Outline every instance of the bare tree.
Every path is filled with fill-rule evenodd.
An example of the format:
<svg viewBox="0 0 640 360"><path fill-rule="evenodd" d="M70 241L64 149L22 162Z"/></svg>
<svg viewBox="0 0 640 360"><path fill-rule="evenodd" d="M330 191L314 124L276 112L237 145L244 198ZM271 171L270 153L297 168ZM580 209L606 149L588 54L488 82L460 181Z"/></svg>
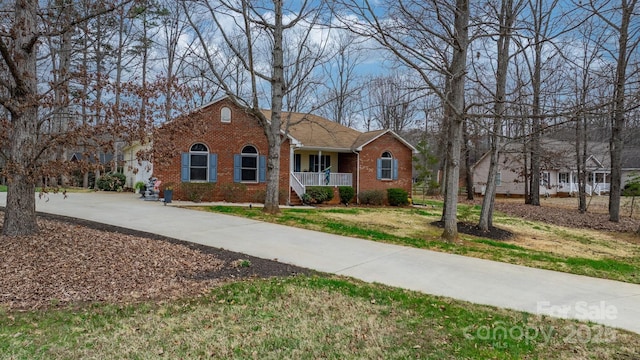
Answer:
<svg viewBox="0 0 640 360"><path fill-rule="evenodd" d="M285 7L282 0L250 1L246 0L234 1L221 0L216 2L204 1L193 2L195 13L188 10L184 1L187 18L201 45L198 50L209 70L225 93L235 104L243 108L257 118L263 129L268 142L267 179L266 197L264 211L270 213L279 213L279 189L280 147L285 138L282 133L286 97L306 86L303 81L311 75L311 71L317 63L320 56L316 53L315 58L308 43L310 34L319 19L322 4L306 1ZM210 42L206 30L212 22L215 26L215 33L223 40L221 46L229 49L234 60L238 62L248 77L248 89L236 89L220 70L228 59L221 59ZM289 51L289 65L295 65L285 71L285 33L290 33L301 27L307 30L299 38L300 43L296 44L299 51ZM263 85L270 93L269 100L271 111L271 118L267 119L262 111L264 99L262 89ZM199 13L207 14L205 18L197 17ZM288 100L290 108L293 99Z"/></svg>
<svg viewBox="0 0 640 360"><path fill-rule="evenodd" d="M355 127L355 114L358 110L357 105L361 101L362 83L359 78L357 71L358 66L364 61L365 52L362 48L361 41L356 35L342 30L334 30L334 47L331 51L331 59L324 65L327 81L327 92L323 97L325 103L320 106L320 113L326 117L340 124L350 127Z"/></svg>
<svg viewBox="0 0 640 360"><path fill-rule="evenodd" d="M444 230L442 236L446 241L454 241L458 239L457 222L458 180L460 169L460 158L462 142L462 125L464 121L464 89L467 67L467 53L469 41L469 30L470 8L468 0L445 1L437 0L420 1L416 0L403 0L375 2L371 1L352 1L344 0L340 2L343 7L335 10L344 27L357 34L374 40L394 55L400 63L412 70L420 80L422 86L441 98L445 108L444 114L447 132L447 152L445 181ZM446 85L444 89L440 86L439 78L445 78Z"/></svg>
<svg viewBox="0 0 640 360"><path fill-rule="evenodd" d="M415 117L418 111L417 102L421 94L416 89L416 85L412 84L410 78L410 74L396 74L376 76L367 83L368 92L367 92L369 104L375 115L375 120L379 128L386 129L390 129L396 132L401 132L406 129L415 121Z"/></svg>
<svg viewBox="0 0 640 360"><path fill-rule="evenodd" d="M614 80L615 78L614 92L612 101L613 105L611 120L610 157L611 161L611 180L609 202L609 221L618 222L620 217L620 202L622 182L622 152L624 144L623 133L626 127L626 115L628 111L626 104L626 90L630 75L628 71L633 60L632 56L638 49L640 42L640 15L635 11L639 0L630 0L606 1L598 2L591 0L587 5L590 12L607 25L607 30L613 32L617 38L617 43L614 49L603 48L616 60Z"/></svg>
<svg viewBox="0 0 640 360"><path fill-rule="evenodd" d="M506 89L509 63L512 55L511 54L510 46L515 22L523 5L523 1L501 0L499 5L488 3L489 7L494 9L492 14L496 19L497 46L496 57L497 64L495 73L496 83L496 88L494 93L493 116L493 122L490 139L490 161L486 189L484 197L478 226L481 231L488 231L492 224L494 206L496 189L496 179L498 171L498 159L502 134L503 121L506 116Z"/></svg>

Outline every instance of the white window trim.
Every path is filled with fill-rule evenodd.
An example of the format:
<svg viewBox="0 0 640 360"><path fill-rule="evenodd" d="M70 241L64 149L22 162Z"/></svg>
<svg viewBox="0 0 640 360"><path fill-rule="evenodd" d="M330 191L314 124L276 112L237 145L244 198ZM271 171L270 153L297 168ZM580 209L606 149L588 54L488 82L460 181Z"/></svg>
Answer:
<svg viewBox="0 0 640 360"><path fill-rule="evenodd" d="M232 113L230 108L228 107L222 107L220 111L221 121L223 123L231 123Z"/></svg>
<svg viewBox="0 0 640 360"><path fill-rule="evenodd" d="M243 151L247 147L251 147L255 149L257 153L245 153L241 150L240 157L241 162L240 167L240 177L241 183L248 183L252 184L259 183L260 178L260 160L259 153L256 147L252 145L247 145L242 148ZM254 157L256 166L255 168L246 168L242 166L244 157ZM255 170L255 180L243 180L243 170L246 169L251 170Z"/></svg>
<svg viewBox="0 0 640 360"><path fill-rule="evenodd" d="M208 148L205 144L201 143L196 143L191 145L189 153L189 182L209 182L209 153ZM201 166L194 167L191 163L192 155L204 155L206 158L206 163L205 167ZM191 168L205 168L205 180L201 179L193 180L191 176ZM197 144L203 145L207 150L205 151L196 151L190 150Z"/></svg>

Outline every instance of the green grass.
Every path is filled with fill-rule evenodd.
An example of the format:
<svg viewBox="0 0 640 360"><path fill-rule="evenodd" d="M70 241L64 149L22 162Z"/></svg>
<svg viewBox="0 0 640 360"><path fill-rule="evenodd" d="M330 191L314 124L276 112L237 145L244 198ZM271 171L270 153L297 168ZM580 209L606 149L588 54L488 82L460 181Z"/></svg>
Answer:
<svg viewBox="0 0 640 360"><path fill-rule="evenodd" d="M200 297L166 302L125 305L93 305L84 307L43 311L0 311L0 359L84 359L88 358L115 359L197 358L264 359L351 359L374 358L397 359L518 359L527 358L552 359L593 357L599 359L638 358L640 335L610 329L603 326L537 316L421 294L415 292L332 277L319 276L284 278L229 283Z"/></svg>
<svg viewBox="0 0 640 360"><path fill-rule="evenodd" d="M7 190L7 186L5 185L0 185L0 192L6 192Z"/></svg>
<svg viewBox="0 0 640 360"><path fill-rule="evenodd" d="M425 227L423 231L415 231L410 235L397 235L392 228L360 222L358 216L380 213L381 217L417 216L426 224L439 219L438 206L434 201L433 207L429 206L425 209L419 208L348 208L282 209L282 213L276 216L265 214L261 210L229 206L220 206L210 207L206 210L305 228L334 234L421 248L540 268L640 284L640 257L612 259L591 259L584 257L563 256L542 251L528 249L511 243L478 238L464 235L465 241L461 244L452 244L441 241L439 237L441 230L434 227ZM586 236L565 230L550 229L548 225L509 217L497 212L494 222L498 224L508 224L520 227L528 227L581 244L590 244L594 241ZM479 212L479 207L462 205L458 210L467 218L476 218ZM335 219L330 216L334 214L354 215L353 220Z"/></svg>

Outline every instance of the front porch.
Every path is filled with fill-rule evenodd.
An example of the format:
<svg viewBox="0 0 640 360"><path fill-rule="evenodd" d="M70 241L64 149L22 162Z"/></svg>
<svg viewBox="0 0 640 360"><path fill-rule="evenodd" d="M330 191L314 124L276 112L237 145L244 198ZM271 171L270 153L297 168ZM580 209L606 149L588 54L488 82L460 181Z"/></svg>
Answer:
<svg viewBox="0 0 640 360"><path fill-rule="evenodd" d="M353 186L353 173L333 173L325 171L326 172L291 172L290 177L290 187L301 200L306 191L307 186L327 186L331 187L342 186Z"/></svg>
<svg viewBox="0 0 640 360"><path fill-rule="evenodd" d="M587 175L585 191L591 197L593 194L600 195L609 193L610 189L610 185L607 181L610 175L608 171L596 170L592 170ZM579 192L577 172L573 171L568 172L562 172L558 173L558 186L557 193L567 193L571 195Z"/></svg>
<svg viewBox="0 0 640 360"><path fill-rule="evenodd" d="M355 187L355 172L357 172L357 155L352 152L344 152L335 150L331 151L325 150L311 150L297 149L291 148L291 154L292 160L290 171L290 187L292 191L291 196L297 195L300 200L306 192L306 188L310 186L327 186L331 187L346 186L350 186ZM290 198L291 203L296 199Z"/></svg>

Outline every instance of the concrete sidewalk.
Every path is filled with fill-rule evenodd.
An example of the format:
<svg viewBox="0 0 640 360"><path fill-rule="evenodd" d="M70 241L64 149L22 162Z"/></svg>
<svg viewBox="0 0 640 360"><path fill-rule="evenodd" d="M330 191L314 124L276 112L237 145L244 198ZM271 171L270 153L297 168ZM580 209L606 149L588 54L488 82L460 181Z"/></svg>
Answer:
<svg viewBox="0 0 640 360"><path fill-rule="evenodd" d="M192 242L234 251L326 272L349 276L370 282L375 282L473 302L541 314L582 319L621 328L640 333L640 285L592 278L412 248L304 230L237 217L190 210L141 200L131 193L71 193L66 200L58 193L37 200L37 211L75 217L162 235ZM6 193L0 193L0 206L6 204Z"/></svg>

